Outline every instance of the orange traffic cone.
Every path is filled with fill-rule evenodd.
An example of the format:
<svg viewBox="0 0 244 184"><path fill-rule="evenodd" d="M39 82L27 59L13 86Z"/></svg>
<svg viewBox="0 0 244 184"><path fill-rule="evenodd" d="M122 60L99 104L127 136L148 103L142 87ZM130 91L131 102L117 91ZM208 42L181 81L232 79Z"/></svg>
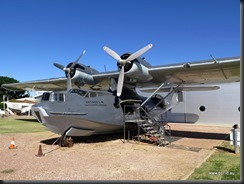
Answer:
<svg viewBox="0 0 244 184"><path fill-rule="evenodd" d="M42 150L41 145L39 145L39 149L37 154L35 155L39 157L46 155L44 154L43 154Z"/></svg>
<svg viewBox="0 0 244 184"><path fill-rule="evenodd" d="M9 149L16 149L17 147L15 144L14 140L15 140L13 136L11 143L9 147Z"/></svg>

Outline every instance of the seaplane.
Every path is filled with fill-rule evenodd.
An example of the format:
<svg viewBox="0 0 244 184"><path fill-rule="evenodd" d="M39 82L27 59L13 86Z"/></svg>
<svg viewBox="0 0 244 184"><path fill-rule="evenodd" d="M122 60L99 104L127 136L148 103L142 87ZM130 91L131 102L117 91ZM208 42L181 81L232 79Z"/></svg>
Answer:
<svg viewBox="0 0 244 184"><path fill-rule="evenodd" d="M9 100L7 96L3 98L4 100L4 101L0 103L3 103L5 107L5 111L9 114L7 115L15 115L13 114L20 115L31 115L31 106L39 102L40 102L42 95L45 91L35 91L35 95L30 96L30 91L26 91L25 93L28 93L27 97L25 97L14 99ZM33 91L32 89L31 91Z"/></svg>
<svg viewBox="0 0 244 184"><path fill-rule="evenodd" d="M109 72L99 72L95 69L85 65L78 63L85 51L73 62L70 62L66 67L57 63L53 65L65 73L65 77L9 84L5 84L1 87L11 90L21 90L35 86L35 90L53 91L43 93L41 101L31 107L32 113L47 129L61 136L61 145L67 145L68 137L77 136L88 136L98 134L105 134L119 131L123 131L125 123L125 115L129 115L129 119L136 122L138 126L152 136L154 134L157 138L157 133L163 129L160 129L162 115L169 111L181 101L184 101L182 91L186 90L197 91L215 90L219 87L211 84L236 82L240 81L240 57L212 59L192 62L188 61L171 65L155 66L151 66L142 55L153 47L149 44L133 53L125 53L120 55L105 45L102 49L117 62L118 70ZM138 89L142 90L147 88L151 91L149 96L143 96L139 94ZM160 89L168 93L164 96L159 94ZM207 86L197 86L201 84L207 84Z"/></svg>

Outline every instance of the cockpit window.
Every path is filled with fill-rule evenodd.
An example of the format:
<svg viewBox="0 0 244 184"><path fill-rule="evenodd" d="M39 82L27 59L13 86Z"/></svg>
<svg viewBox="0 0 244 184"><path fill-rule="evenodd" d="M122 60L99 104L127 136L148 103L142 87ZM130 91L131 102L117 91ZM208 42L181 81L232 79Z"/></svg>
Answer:
<svg viewBox="0 0 244 184"><path fill-rule="evenodd" d="M61 93L59 95L59 101L62 101L63 103L64 99L64 95L65 94Z"/></svg>
<svg viewBox="0 0 244 184"><path fill-rule="evenodd" d="M92 98L100 96L101 96L105 95L101 92L95 91L84 91L80 89L73 89L69 92L71 93L75 93L86 98Z"/></svg>
<svg viewBox="0 0 244 184"><path fill-rule="evenodd" d="M74 93L75 93L81 96L87 95L86 94L87 92L80 89L73 89L69 92Z"/></svg>
<svg viewBox="0 0 244 184"><path fill-rule="evenodd" d="M84 70L86 69L82 66L78 64L77 63L76 68L80 68L80 69Z"/></svg>
<svg viewBox="0 0 244 184"><path fill-rule="evenodd" d="M52 93L50 97L50 101L57 101L64 102L64 94L62 93Z"/></svg>
<svg viewBox="0 0 244 184"><path fill-rule="evenodd" d="M42 101L48 101L50 96L50 93L44 92L46 93L43 93L42 97Z"/></svg>
<svg viewBox="0 0 244 184"><path fill-rule="evenodd" d="M89 92L89 97L97 97L97 93L95 92Z"/></svg>
<svg viewBox="0 0 244 184"><path fill-rule="evenodd" d="M54 93L53 97L54 95L54 99L52 100L57 101L58 101L58 94L56 93Z"/></svg>

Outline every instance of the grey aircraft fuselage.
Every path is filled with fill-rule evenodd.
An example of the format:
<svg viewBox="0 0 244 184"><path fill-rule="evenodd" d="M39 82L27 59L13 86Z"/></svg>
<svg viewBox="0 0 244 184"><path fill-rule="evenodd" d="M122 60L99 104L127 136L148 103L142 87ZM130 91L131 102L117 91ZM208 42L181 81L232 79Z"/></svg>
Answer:
<svg viewBox="0 0 244 184"><path fill-rule="evenodd" d="M32 106L32 112L35 117L46 127L51 131L57 134L71 136L88 136L98 134L104 134L108 133L117 132L123 130L124 121L123 120L123 107L119 104L119 100L116 95L111 92L107 91L86 91L76 88L78 89L72 89L68 92L52 92L44 93L41 102ZM145 97L141 97L141 100L145 99ZM128 91L128 93L133 93L132 91ZM141 96L137 96L138 100ZM152 101L148 102L152 104ZM136 96L134 93L133 96Z"/></svg>
<svg viewBox="0 0 244 184"><path fill-rule="evenodd" d="M32 111L38 119L45 126L51 131L61 135L65 133L69 136L88 136L93 134L108 133L116 131L120 129L123 123L123 119L122 112L121 108L116 108L114 105L114 97L111 93L107 92L84 91L79 89L74 89L69 92L61 92L45 93L40 103L33 106Z"/></svg>

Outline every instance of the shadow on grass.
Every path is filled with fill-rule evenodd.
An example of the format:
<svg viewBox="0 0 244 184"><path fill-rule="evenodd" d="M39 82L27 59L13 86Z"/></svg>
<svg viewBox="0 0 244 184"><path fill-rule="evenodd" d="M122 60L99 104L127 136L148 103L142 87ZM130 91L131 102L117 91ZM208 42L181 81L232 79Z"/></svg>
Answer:
<svg viewBox="0 0 244 184"><path fill-rule="evenodd" d="M33 122L38 123L40 122L36 119L27 119L21 118L23 119L16 119L16 120L28 122Z"/></svg>
<svg viewBox="0 0 244 184"><path fill-rule="evenodd" d="M219 150L231 153L235 153L235 151L229 148L224 147L220 146L215 146L213 147Z"/></svg>

